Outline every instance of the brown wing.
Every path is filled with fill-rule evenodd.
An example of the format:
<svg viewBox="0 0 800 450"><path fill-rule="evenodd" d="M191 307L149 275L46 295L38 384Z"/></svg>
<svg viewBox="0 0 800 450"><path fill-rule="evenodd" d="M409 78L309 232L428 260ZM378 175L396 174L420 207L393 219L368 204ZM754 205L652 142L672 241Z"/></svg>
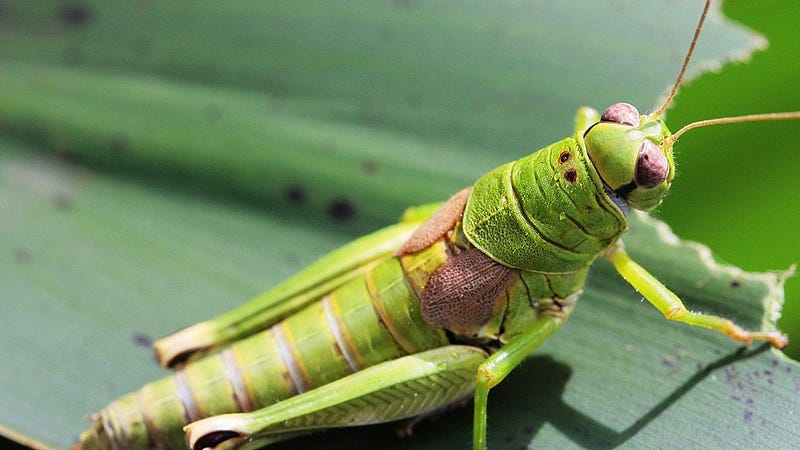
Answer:
<svg viewBox="0 0 800 450"><path fill-rule="evenodd" d="M499 312L505 301L505 289L515 274L515 270L498 263L479 250L474 248L465 251L449 259L438 268L429 279L422 293L421 310L424 320L432 324L457 332L475 331L487 323Z"/></svg>

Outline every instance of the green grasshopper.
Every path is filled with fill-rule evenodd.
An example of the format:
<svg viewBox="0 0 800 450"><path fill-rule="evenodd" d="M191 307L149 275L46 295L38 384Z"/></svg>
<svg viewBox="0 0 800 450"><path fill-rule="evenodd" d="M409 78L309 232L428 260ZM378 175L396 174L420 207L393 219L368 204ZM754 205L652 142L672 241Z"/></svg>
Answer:
<svg viewBox="0 0 800 450"><path fill-rule="evenodd" d="M713 119L692 123L672 134L660 118L674 97L686 70L710 6L708 0L672 92L654 113L642 116L632 105L617 102L601 114L589 108L579 109L574 135L495 169L436 208L430 206L408 209L399 223L366 236L336 250L264 294L222 316L190 327L155 342L156 353L164 366L179 368L174 374L115 401L93 417L93 423L72 449L174 449L188 444L190 449L256 448L321 429L394 421L423 415L474 396L473 448L485 449L488 393L567 320L584 286L589 268L598 255L609 260L623 278L669 319L715 330L743 343L764 339L778 349L789 344L786 336L777 331L750 331L720 317L687 311L680 299L628 256L620 239L626 231L629 208L650 211L661 203L675 176L671 146L688 130L707 125L763 120L800 119L800 111Z"/></svg>

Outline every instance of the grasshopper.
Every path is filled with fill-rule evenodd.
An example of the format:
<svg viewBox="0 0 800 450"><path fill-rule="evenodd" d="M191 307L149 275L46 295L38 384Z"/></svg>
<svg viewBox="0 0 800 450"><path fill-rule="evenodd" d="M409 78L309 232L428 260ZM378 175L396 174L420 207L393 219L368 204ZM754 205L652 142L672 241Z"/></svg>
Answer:
<svg viewBox="0 0 800 450"><path fill-rule="evenodd" d="M574 135L491 171L438 207L410 208L399 223L366 236L336 250L259 297L222 316L189 327L154 343L161 364L179 369L174 374L115 401L93 417L93 423L72 449L173 449L188 445L190 449L256 448L321 429L395 421L425 414L474 397L473 449L486 449L487 394L567 320L581 293L591 264L598 256L609 260L622 277L668 319L715 330L745 344L760 339L779 349L789 344L786 336L775 330L745 330L726 318L688 311L677 296L628 256L622 241L630 208L649 212L661 203L676 176L671 147L687 131L702 126L760 120L800 119L800 111L700 120L671 133L660 118L680 86L711 4L707 0L686 57L669 95L655 112L643 115L627 103L614 103L601 114L589 108L579 109Z"/></svg>

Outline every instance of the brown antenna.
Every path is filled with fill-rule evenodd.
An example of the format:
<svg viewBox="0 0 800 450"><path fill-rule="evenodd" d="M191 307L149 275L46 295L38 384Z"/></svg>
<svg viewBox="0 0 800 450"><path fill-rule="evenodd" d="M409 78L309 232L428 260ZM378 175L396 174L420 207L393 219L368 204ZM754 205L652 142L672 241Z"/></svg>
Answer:
<svg viewBox="0 0 800 450"><path fill-rule="evenodd" d="M770 113L742 115L744 116L725 117L712 119L702 120L690 123L684 126L676 132L665 139L665 143L667 147L671 146L684 133L692 129L706 126L723 124L747 122L783 120L800 119L800 111L792 112Z"/></svg>
<svg viewBox="0 0 800 450"><path fill-rule="evenodd" d="M650 115L652 118L656 119L660 117L672 101L679 88L688 66L699 38L701 31L711 4L711 0L706 0L705 6L696 29L688 51L685 57L684 61L677 78L668 96L655 112Z"/></svg>

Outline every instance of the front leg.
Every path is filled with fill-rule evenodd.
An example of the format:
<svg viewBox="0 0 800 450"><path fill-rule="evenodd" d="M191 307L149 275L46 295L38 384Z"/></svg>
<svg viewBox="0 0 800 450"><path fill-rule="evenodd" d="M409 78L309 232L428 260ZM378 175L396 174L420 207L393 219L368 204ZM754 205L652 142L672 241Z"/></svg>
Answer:
<svg viewBox="0 0 800 450"><path fill-rule="evenodd" d="M714 315L705 314L688 311L680 299L652 275L630 258L620 240L610 248L603 256L611 262L621 276L639 292L668 319L683 322L690 325L703 327L718 331L738 341L749 343L755 340L765 340L778 349L788 346L788 337L780 332L770 332L745 330L731 321Z"/></svg>
<svg viewBox="0 0 800 450"><path fill-rule="evenodd" d="M498 384L517 366L544 341L564 323L565 319L564 315L559 313L552 315L546 315L536 321L532 327L511 340L491 356L478 367L474 400L473 446L474 450L486 450L486 431L488 394L490 389Z"/></svg>

